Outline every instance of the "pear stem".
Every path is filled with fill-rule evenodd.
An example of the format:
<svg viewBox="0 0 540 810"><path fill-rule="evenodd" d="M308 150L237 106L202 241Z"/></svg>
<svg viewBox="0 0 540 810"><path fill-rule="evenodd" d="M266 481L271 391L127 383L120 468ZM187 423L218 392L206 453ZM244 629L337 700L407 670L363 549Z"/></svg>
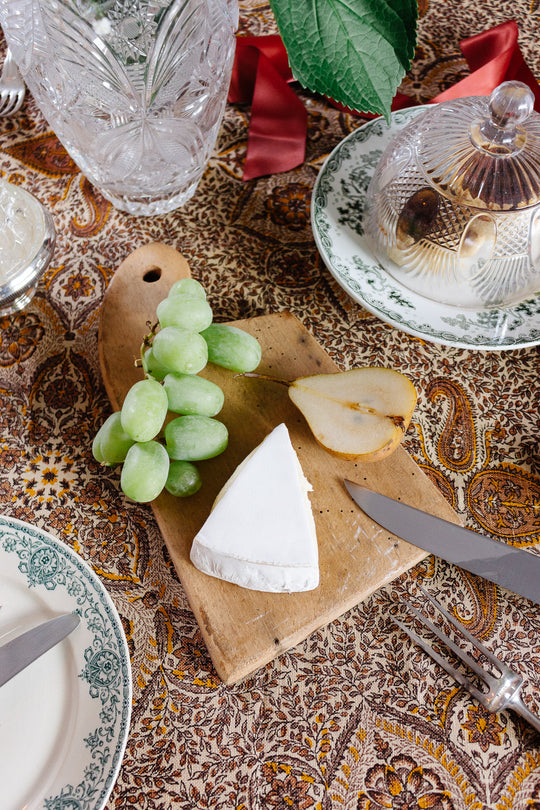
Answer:
<svg viewBox="0 0 540 810"><path fill-rule="evenodd" d="M294 381L288 381L268 375L258 373L254 372L245 372L243 373L235 374L234 377L244 377L255 378L273 382L290 387Z"/></svg>

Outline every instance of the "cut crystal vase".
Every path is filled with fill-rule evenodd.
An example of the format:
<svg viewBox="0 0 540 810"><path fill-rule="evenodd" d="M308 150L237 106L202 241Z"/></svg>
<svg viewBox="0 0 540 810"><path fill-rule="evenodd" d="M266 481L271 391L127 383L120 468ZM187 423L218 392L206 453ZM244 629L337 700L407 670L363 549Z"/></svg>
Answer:
<svg viewBox="0 0 540 810"><path fill-rule="evenodd" d="M192 198L214 148L225 107L233 60L238 13L236 0L0 0L0 23L30 91L53 131L86 177L115 206L132 214L153 215L169 212Z"/></svg>

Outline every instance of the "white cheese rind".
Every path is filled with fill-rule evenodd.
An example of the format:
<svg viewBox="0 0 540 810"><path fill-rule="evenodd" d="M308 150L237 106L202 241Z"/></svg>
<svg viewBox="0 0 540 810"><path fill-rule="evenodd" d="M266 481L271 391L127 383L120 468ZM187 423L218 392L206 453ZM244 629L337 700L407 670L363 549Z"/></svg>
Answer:
<svg viewBox="0 0 540 810"><path fill-rule="evenodd" d="M314 522L307 492L311 488L304 476L285 425L281 424L242 462L216 499L213 510L193 542L190 556L194 565L203 572L249 589L273 592L295 592L315 589L319 582L318 549Z"/></svg>
<svg viewBox="0 0 540 810"><path fill-rule="evenodd" d="M295 568L285 565L271 564L265 569L261 564L247 560L239 560L206 548L200 542L192 548L191 559L194 565L201 571L209 575L232 583L248 589L278 593L288 593L305 591L315 589L319 582L319 568L312 565L300 566Z"/></svg>

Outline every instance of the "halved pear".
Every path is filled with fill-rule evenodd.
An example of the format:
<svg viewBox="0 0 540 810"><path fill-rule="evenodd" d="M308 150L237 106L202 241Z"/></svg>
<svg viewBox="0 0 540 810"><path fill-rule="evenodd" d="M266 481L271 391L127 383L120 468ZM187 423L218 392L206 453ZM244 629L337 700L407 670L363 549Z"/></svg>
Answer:
<svg viewBox="0 0 540 810"><path fill-rule="evenodd" d="M289 396L298 409L303 413L316 440L329 451L343 458L359 460L363 462L378 460L392 453L401 442L410 422L417 399L417 392L410 380L399 372L386 368L365 367L343 372L302 377L288 383Z"/></svg>

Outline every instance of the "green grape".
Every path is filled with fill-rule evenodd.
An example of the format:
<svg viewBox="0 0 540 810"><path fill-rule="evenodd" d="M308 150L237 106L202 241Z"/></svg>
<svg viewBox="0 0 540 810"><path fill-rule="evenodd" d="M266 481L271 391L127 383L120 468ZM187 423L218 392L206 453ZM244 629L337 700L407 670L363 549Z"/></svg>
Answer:
<svg viewBox="0 0 540 810"><path fill-rule="evenodd" d="M212 322L213 315L212 310L205 298L185 295L176 295L164 299L158 304L156 312L161 327L174 326L194 332L199 332L207 328Z"/></svg>
<svg viewBox="0 0 540 810"><path fill-rule="evenodd" d="M99 429L93 440L92 445L92 453L94 458L98 463L102 464L106 463L104 457L101 451L100 442L101 441L100 437L100 433Z"/></svg>
<svg viewBox="0 0 540 810"><path fill-rule="evenodd" d="M170 457L177 460L196 461L211 458L218 455L225 450L228 442L228 431L224 424L215 419L198 415L187 415L178 417L169 422L165 429L166 446Z"/></svg>
<svg viewBox="0 0 540 810"><path fill-rule="evenodd" d="M153 356L159 365L173 372L196 374L203 369L207 362L208 356L207 344L200 334L173 326L167 326L156 334L152 346Z"/></svg>
<svg viewBox="0 0 540 810"><path fill-rule="evenodd" d="M241 329L228 324L212 324L201 333L208 346L208 361L231 370L239 372L246 372L253 371L260 363L262 352L261 347L257 339Z"/></svg>
<svg viewBox="0 0 540 810"><path fill-rule="evenodd" d="M216 415L221 409L224 403L224 394L221 388L212 382L200 376L186 374L168 373L162 382L167 394L169 409L174 412L182 414L196 414L211 417Z"/></svg>
<svg viewBox="0 0 540 810"><path fill-rule="evenodd" d="M143 350L141 357L142 367L146 374L151 375L155 380L162 381L168 372L168 370L160 366L155 359L151 346Z"/></svg>
<svg viewBox="0 0 540 810"><path fill-rule="evenodd" d="M169 470L170 460L165 447L156 441L148 441L140 443L135 443L128 451L121 473L121 487L124 494L132 500L140 503L151 501L159 495L165 486Z"/></svg>
<svg viewBox="0 0 540 810"><path fill-rule="evenodd" d="M152 379L145 379L137 382L129 389L121 409L121 423L123 430L136 442L146 442L154 438L162 428L168 409L168 401L166 392L160 383Z"/></svg>
<svg viewBox="0 0 540 810"><path fill-rule="evenodd" d="M177 497L187 497L194 494L200 489L202 482L199 472L195 466L188 461L178 460L174 460L170 462L169 472L165 486L165 488L168 492Z"/></svg>
<svg viewBox="0 0 540 810"><path fill-rule="evenodd" d="M206 298L206 293L203 286L196 280L190 277L186 278L183 278L174 283L170 289L168 295L172 297L179 295L187 295L193 297Z"/></svg>
<svg viewBox="0 0 540 810"><path fill-rule="evenodd" d="M97 461L111 466L123 462L129 449L135 442L124 430L121 423L121 412L115 412L109 416L100 428L95 437L92 448Z"/></svg>

